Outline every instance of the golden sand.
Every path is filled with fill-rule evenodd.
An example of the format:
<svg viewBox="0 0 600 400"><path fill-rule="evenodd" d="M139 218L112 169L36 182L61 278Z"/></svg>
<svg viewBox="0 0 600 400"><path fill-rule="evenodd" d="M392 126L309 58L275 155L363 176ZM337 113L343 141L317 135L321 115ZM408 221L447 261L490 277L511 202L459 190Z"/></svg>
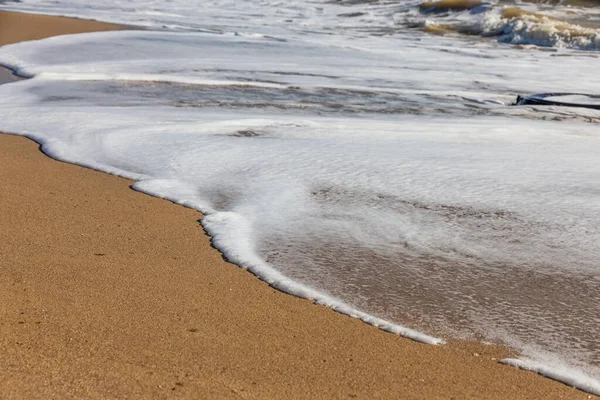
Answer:
<svg viewBox="0 0 600 400"><path fill-rule="evenodd" d="M42 39L47 37L75 33L79 33L101 31L110 31L127 29L125 27L114 24L71 18L37 15L22 13L3 11L0 14L0 45L4 45L21 41Z"/></svg>

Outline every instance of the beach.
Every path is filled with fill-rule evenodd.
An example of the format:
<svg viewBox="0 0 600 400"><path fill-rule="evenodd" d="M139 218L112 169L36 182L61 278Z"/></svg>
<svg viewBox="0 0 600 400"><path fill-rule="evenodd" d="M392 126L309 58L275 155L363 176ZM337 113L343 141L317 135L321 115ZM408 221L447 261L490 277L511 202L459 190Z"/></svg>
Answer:
<svg viewBox="0 0 600 400"><path fill-rule="evenodd" d="M244 270L225 261L202 229L200 212L131 190L131 181L51 159L40 152L38 144L23 137L0 135L1 234L0 269L0 398L388 398L585 399L594 397L536 374L501 365L497 360L514 355L509 349L469 342L450 341L444 346L425 345L383 331L322 306L277 291ZM2 12L0 16L0 45L68 33L119 29L114 25L90 21Z"/></svg>

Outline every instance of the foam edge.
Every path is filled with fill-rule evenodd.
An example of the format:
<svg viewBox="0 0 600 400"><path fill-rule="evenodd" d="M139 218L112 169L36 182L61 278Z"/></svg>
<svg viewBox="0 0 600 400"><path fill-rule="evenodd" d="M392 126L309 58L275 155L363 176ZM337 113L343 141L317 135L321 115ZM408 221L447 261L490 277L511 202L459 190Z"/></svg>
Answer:
<svg viewBox="0 0 600 400"><path fill-rule="evenodd" d="M223 212L215 211L200 202L186 195L186 189L185 184L181 185L173 181L169 183L171 188L177 187L178 196L165 193L153 184L161 180L153 179L145 180L138 177L128 177L137 181L130 187L134 190L156 197L162 198L183 206L197 210L202 213L203 217L200 222L206 233L210 237L213 247L223 254L224 258L229 262L249 272L275 289L287 294L313 301L314 304L326 306L337 312L362 321L387 332L422 343L433 345L442 345L446 343L443 339L431 336L426 334L366 313L357 309L341 300L321 292L313 288L291 279L263 260L254 251L252 245L243 238L231 236L231 232L241 230L246 231L245 221L233 212ZM126 175L115 171L109 171L121 176ZM226 229L235 225L237 229ZM233 241L238 246L230 246ZM96 165L92 169L99 169ZM106 171L106 167L99 170Z"/></svg>
<svg viewBox="0 0 600 400"><path fill-rule="evenodd" d="M520 359L506 358L499 362L505 365L520 368L520 369L534 372L543 376L563 383L567 385L591 394L598 396L600 396L600 381L588 376L580 371L576 371L567 367L560 368L558 367L551 367L541 363L527 359Z"/></svg>

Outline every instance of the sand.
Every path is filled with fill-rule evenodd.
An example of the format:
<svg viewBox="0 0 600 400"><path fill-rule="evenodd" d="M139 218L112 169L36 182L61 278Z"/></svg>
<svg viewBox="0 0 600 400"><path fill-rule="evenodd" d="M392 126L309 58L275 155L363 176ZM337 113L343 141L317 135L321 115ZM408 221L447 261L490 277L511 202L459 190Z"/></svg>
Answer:
<svg viewBox="0 0 600 400"><path fill-rule="evenodd" d="M4 45L21 41L42 39L47 37L75 33L102 31L122 30L128 28L123 26L101 22L69 18L40 15L3 11L0 14L0 45Z"/></svg>
<svg viewBox="0 0 600 400"><path fill-rule="evenodd" d="M53 160L41 153L36 143L21 137L0 134L0 399L93 398L378 398L427 399L586 399L592 396L532 373L501 365L496 361L510 353L506 348L456 341L444 346L425 345L390 334L328 309L277 291L240 268L225 261L202 230L199 212L133 191L128 180ZM35 38L66 32L69 23L76 32L115 28L95 22L0 12L0 37L3 43L33 38L29 28L36 26Z"/></svg>

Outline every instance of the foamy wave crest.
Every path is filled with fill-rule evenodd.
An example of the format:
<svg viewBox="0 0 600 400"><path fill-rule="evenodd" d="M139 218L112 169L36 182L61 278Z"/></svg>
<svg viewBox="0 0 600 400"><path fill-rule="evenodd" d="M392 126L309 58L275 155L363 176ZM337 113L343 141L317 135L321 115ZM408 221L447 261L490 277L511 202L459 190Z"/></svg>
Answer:
<svg viewBox="0 0 600 400"><path fill-rule="evenodd" d="M588 28L565 21L539 14L525 11L518 8L504 8L502 9L495 9L488 13L485 13L481 23L481 34L497 36L499 41L514 44L544 46L585 50L600 50L600 29Z"/></svg>
<svg viewBox="0 0 600 400"><path fill-rule="evenodd" d="M593 26L582 26L565 19L529 11L515 7L497 7L491 4L470 0L443 0L435 2L426 2L419 5L418 15L410 14L402 22L407 23L411 26L420 28L429 33L443 35L450 33L458 33L488 37L497 37L498 41L518 45L527 45L584 50L600 50L600 28Z"/></svg>

